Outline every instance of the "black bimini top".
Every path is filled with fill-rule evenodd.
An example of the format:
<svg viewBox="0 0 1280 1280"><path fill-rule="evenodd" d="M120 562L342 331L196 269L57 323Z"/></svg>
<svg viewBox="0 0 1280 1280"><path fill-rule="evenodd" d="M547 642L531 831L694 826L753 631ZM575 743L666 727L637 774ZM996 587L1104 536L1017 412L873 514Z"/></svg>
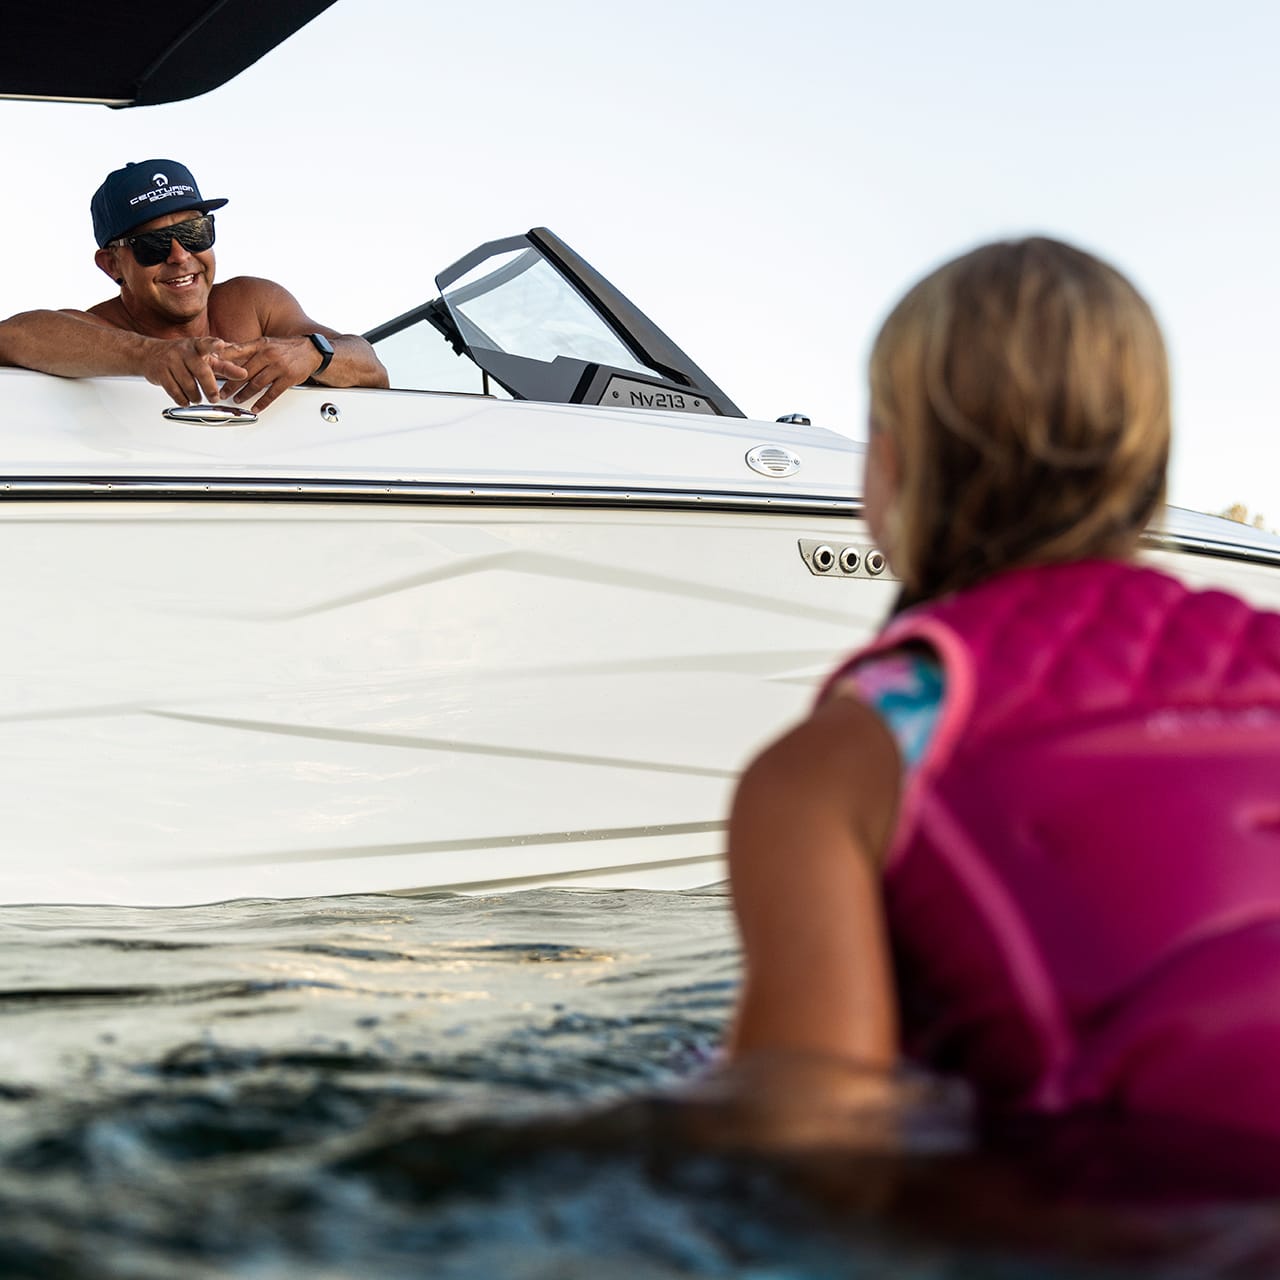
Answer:
<svg viewBox="0 0 1280 1280"><path fill-rule="evenodd" d="M103 0L0 0L0 97L90 101L117 107L159 104L191 98L214 89L244 70L329 6L334 0Z"/></svg>

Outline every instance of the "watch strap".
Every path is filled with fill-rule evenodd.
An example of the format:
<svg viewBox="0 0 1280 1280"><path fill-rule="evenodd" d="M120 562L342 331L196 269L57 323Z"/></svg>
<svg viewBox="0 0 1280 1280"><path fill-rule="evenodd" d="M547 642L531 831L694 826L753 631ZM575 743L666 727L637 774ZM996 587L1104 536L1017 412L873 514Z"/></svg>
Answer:
<svg viewBox="0 0 1280 1280"><path fill-rule="evenodd" d="M334 349L329 339L324 335L317 333L311 333L307 335L311 343L322 356L322 360L320 364L313 372L311 376L314 377L324 372L332 361L334 354Z"/></svg>

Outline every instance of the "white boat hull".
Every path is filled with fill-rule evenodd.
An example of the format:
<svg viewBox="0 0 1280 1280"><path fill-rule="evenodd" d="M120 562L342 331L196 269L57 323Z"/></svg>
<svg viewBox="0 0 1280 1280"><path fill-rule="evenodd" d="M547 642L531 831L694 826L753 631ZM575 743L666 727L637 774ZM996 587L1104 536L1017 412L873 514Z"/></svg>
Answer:
<svg viewBox="0 0 1280 1280"><path fill-rule="evenodd" d="M804 709L833 658L869 631L891 602L893 583L822 580L803 566L792 522L711 512L509 510L355 504L84 503L12 504L1 510L6 582L24 605L3 641L4 667L15 675L0 726L9 850L4 900L171 904L232 898L558 883L692 885L721 879L725 813L733 776L750 752ZM855 521L833 516L804 523L806 537L848 541L862 534Z"/></svg>

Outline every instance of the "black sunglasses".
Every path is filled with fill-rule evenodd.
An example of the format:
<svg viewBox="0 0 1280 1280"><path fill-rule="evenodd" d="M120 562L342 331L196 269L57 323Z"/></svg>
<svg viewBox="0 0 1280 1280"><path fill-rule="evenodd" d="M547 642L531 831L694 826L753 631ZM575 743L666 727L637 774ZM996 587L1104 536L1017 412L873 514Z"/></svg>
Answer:
<svg viewBox="0 0 1280 1280"><path fill-rule="evenodd" d="M170 255L172 242L176 240L186 251L193 254L208 251L216 240L213 214L204 214L197 217L155 230L119 238L113 243L130 247L139 266L150 267L163 263Z"/></svg>

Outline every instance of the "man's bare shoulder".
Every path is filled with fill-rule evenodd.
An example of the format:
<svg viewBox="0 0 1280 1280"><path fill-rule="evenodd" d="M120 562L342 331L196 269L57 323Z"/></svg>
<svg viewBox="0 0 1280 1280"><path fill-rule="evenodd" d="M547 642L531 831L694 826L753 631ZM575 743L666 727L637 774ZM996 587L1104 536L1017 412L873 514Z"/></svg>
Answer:
<svg viewBox="0 0 1280 1280"><path fill-rule="evenodd" d="M59 309L59 313L107 327L133 329L128 316L118 298L112 298L96 304L85 310L66 308Z"/></svg>
<svg viewBox="0 0 1280 1280"><path fill-rule="evenodd" d="M210 290L211 297L219 297L242 304L246 303L267 302L286 299L292 300L293 296L283 285L265 278L249 276L240 276L215 283Z"/></svg>
<svg viewBox="0 0 1280 1280"><path fill-rule="evenodd" d="M214 285L210 292L209 313L214 330L218 335L237 342L261 336L288 336L308 332L319 327L308 320L294 296L283 286L274 281L258 277L240 276Z"/></svg>

